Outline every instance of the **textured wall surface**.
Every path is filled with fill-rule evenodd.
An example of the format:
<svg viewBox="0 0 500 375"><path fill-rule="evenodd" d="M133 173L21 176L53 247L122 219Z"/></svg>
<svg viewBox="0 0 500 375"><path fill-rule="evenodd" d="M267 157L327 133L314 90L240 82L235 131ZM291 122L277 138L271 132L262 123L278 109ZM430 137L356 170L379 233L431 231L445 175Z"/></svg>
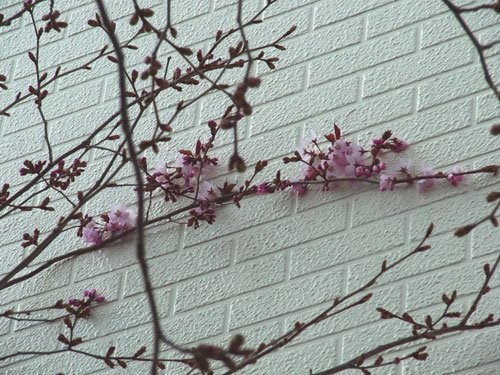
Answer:
<svg viewBox="0 0 500 375"><path fill-rule="evenodd" d="M419 316L440 311L440 294L458 289L460 306L466 307L483 279L482 265L500 251L500 232L485 224L464 240L452 236L454 228L483 216L489 210L484 197L498 180L484 176L469 178L464 188L441 186L420 196L413 187L390 193L346 190L326 193L312 190L300 200L288 192L244 200L240 210L230 206L218 210L218 223L195 230L176 224L165 224L148 230L148 253L163 326L167 335L182 345L202 342L225 343L232 334L242 332L251 346L280 335L298 320L305 321L326 306L334 297L349 292L378 270L381 261L411 250L432 220L437 228L430 241L434 249L387 275L374 288L374 300L345 316L323 322L302 335L295 343L242 372L246 374L307 374L309 369L322 370L385 341L409 333L408 327L395 321L380 321L374 308L381 306L394 311L412 311ZM467 168L500 162L499 139L488 135L489 126L500 119L500 107L484 81L477 54L455 20L439 0L280 0L265 13L264 23L248 31L251 44L265 43L295 24L299 30L284 43L289 49L280 53L279 68L270 73L262 66L255 67L264 80L261 88L250 93L256 112L240 129L241 153L250 164L264 158L271 160L270 172L281 165L281 157L294 150L303 134L328 132L335 120L350 139L366 139L389 128L413 145L410 153L415 160L439 169L459 164ZM150 342L149 312L131 239L126 240L96 254L64 262L23 285L0 292L0 308L25 308L79 294L86 287L95 287L109 299L80 328L88 349L103 353L108 345L115 344L120 352L129 353ZM115 65L106 60L95 64L92 72L64 78L51 87L45 106L56 153L67 149L118 109ZM500 329L493 329L470 334L456 335L429 344L430 360L383 369L376 374L500 374ZM53 71L56 65L69 60L63 67L75 66L95 55L95 49L108 41L85 23L97 11L90 0L55 1L70 26L62 34L50 34L41 53L41 67ZM17 174L23 160L43 158L47 151L40 135L42 127L32 101L12 109L10 118L0 118L0 183L20 184L23 180ZM232 26L236 8L233 0L175 0L172 14L180 39L196 48L207 46L216 30ZM10 28L0 30L0 71L8 76L9 91L0 94L2 109L18 91L33 83L33 67L25 55L35 44L27 16ZM0 363L0 374L110 374L102 363L67 355ZM31 324L0 320L0 356L15 350L55 349L60 326ZM205 120L220 116L225 106L220 95L210 95L184 114L174 125L173 143L162 156L170 161L179 147L191 148L199 134L206 131ZM26 254L19 245L22 233L36 223L46 231L57 218L35 212L16 215L0 223L0 274L4 274ZM485 13L467 18L484 41L499 37L498 19L493 14ZM107 0L122 39L128 35L125 16L132 8L124 0ZM89 213L107 210L111 202L133 202L133 192L110 192L88 207ZM35 263L83 245L74 235L58 241ZM492 284L495 288L485 299L480 312L500 311L500 278L497 274ZM226 161L231 151L231 136L223 136L214 152ZM159 100L164 115L172 112L176 96L170 92ZM145 41L140 53L131 51L128 62L139 66L150 45ZM88 174L97 173L107 156L94 152ZM0 12L8 14L17 9L19 1L1 0ZM155 7L157 22L166 14L161 0L141 1ZM252 15L264 1L247 0L246 11ZM488 59L498 80L500 69L498 56ZM297 165L289 165L283 170L292 177L300 175ZM147 374L147 367L133 365L129 373ZM154 206L155 212L167 212L159 200Z"/></svg>

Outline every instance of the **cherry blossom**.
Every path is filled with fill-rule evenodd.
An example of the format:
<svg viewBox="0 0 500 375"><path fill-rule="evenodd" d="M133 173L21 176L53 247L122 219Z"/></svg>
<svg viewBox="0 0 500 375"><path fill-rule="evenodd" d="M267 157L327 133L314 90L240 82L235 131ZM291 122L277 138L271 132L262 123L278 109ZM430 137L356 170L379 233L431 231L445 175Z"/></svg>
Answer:
<svg viewBox="0 0 500 375"><path fill-rule="evenodd" d="M419 193L423 193L435 186L434 185L434 180L430 178L428 179L422 179L418 180L416 184L417 186L417 190ZM421 175L424 176L431 176L435 174L435 171L432 169L427 167L423 167L421 171Z"/></svg>
<svg viewBox="0 0 500 375"><path fill-rule="evenodd" d="M458 166L454 166L451 170L447 177L448 182L453 186L457 186L464 182L465 178L465 176L458 173L462 173L462 169Z"/></svg>

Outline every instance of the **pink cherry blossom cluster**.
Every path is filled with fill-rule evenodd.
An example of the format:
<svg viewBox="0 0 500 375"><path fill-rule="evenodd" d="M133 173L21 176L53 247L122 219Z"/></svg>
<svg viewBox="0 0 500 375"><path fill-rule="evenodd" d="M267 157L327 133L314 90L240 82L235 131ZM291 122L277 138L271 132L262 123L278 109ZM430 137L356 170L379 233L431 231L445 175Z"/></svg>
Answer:
<svg viewBox="0 0 500 375"><path fill-rule="evenodd" d="M334 133L324 135L329 144L323 147L315 135L310 139L303 139L299 148L292 157L284 158L284 162L300 162L303 174L302 185L294 183L293 187L301 196L306 190L307 182L314 181L325 181L323 186L325 190L336 188L344 182L348 182L353 186L359 185L362 181L378 182L380 192L393 190L396 183L412 183L416 181L417 189L421 194L434 186L434 179L446 177L453 186L457 186L464 181L464 176L459 167L455 167L446 175L441 172L436 172L429 168L422 168L420 172L415 174L410 173L412 161L402 159L391 163L387 157L389 152L401 153L408 149L409 145L405 141L393 136L391 131L384 132L381 137L374 138L369 146L365 148L361 145L343 138L340 129L334 124ZM263 186L259 185L257 190L258 194L263 192Z"/></svg>
<svg viewBox="0 0 500 375"><path fill-rule="evenodd" d="M218 130L216 122L212 120L207 123L211 131L211 138L206 142L197 141L194 150L179 150L179 157L172 164L160 163L149 173L146 157L140 160L140 165L146 176L145 192L159 192L164 195L164 200L175 202L182 197L193 199L198 205L189 210L189 217L186 224L197 229L202 221L212 224L217 219L213 201L226 202L228 197L237 207L243 197L250 194L269 194L291 188L300 196L306 193L307 186L313 183L321 183L324 190L331 190L347 183L355 187L367 182L377 184L380 191L392 191L397 183L415 184L419 193L423 193L433 187L437 178L445 179L453 186L457 186L464 181L464 174L459 167L452 168L448 173L436 172L427 166L417 172L413 172L412 162L404 157L394 161L389 157L389 153L401 153L407 150L409 146L404 140L393 136L391 131L386 131L379 137L373 139L368 147L364 147L357 143L344 138L339 127L334 124L334 132L324 135L327 145L320 142L317 136L302 140L298 149L293 156L283 158L284 163L297 162L301 164L302 178L298 180L282 179L280 170L272 181L253 183L254 177L267 166L267 161L260 161L256 164L253 176L242 184L231 183L226 180L220 187L211 181L218 163L218 158L207 155L212 148ZM104 240L134 227L136 220L136 212L124 206L115 206L108 213L101 215L99 224L90 215L80 219L79 234L88 245L99 245ZM32 165L28 163L27 170L40 168L44 165Z"/></svg>
<svg viewBox="0 0 500 375"><path fill-rule="evenodd" d="M136 226L136 219L137 215L135 209L128 208L123 205L117 205L112 207L110 211L100 216L100 221L98 224L92 217L86 216L80 220L81 224L78 232L78 236L82 236L85 242L90 245L100 245L104 239L105 240L116 234L122 233Z"/></svg>
<svg viewBox="0 0 500 375"><path fill-rule="evenodd" d="M171 165L164 163L158 164L151 173L147 173L147 161L143 158L141 161L141 165L146 174L146 183L145 190L150 192L158 190L162 191L164 195L165 201L177 201L178 197L193 193L196 200L204 200L209 199L210 195L214 192L215 186L210 180L217 165L218 159L207 155L209 150L212 146L212 141L205 143L198 140L195 147L195 151L187 150L179 150L179 156L175 162Z"/></svg>

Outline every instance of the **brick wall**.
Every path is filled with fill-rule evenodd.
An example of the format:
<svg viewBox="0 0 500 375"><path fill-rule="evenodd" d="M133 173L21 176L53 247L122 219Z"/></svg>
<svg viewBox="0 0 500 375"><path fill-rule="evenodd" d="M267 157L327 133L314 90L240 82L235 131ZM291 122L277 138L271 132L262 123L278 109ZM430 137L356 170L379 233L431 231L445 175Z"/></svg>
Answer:
<svg viewBox="0 0 500 375"><path fill-rule="evenodd" d="M383 259L392 259L414 247L429 223L434 221L433 250L386 276L374 288L374 300L347 315L329 320L304 333L295 343L245 370L243 374L302 374L327 368L382 342L408 333L407 327L394 321L379 321L376 306L395 311L409 310L421 315L439 311L441 293L458 289L460 307L470 303L483 278L482 264L493 259L500 246L500 234L485 224L466 239L453 238L453 229L481 217L489 209L483 197L499 179L470 177L466 186L458 188L441 187L421 196L411 188L383 194L373 190L329 192L310 191L303 199L285 193L246 199L240 210L229 206L218 210L218 223L195 230L175 224L164 224L147 230L147 248L161 320L168 337L185 346L199 341L222 343L235 333L244 333L250 346L280 335L296 321L306 320L326 306L333 297L352 291L377 270ZM298 30L285 44L289 50L278 53L281 59L276 70L269 73L262 64L255 67L264 80L260 89L250 92L255 114L240 129L241 153L250 164L262 158L271 159L269 170L281 167L281 157L294 150L302 134L327 132L335 120L350 138L365 140L389 128L413 145L411 155L433 167L448 167L457 163L467 168L500 162L498 140L488 136L489 127L500 119L500 107L484 81L477 54L453 17L439 0L280 0L265 13L265 22L249 30L250 43L263 43L296 23ZM112 343L122 352L133 352L143 344L150 345L149 311L135 257L133 240L122 241L103 251L59 264L24 285L0 292L1 308L27 308L80 293L84 288L95 287L110 300L80 327L89 349L101 353ZM65 77L50 87L51 94L44 104L56 153L64 151L117 110L116 66L106 60L96 63L90 73ZM375 372L379 374L498 374L500 329L451 336L429 345L430 360ZM76 66L94 55L96 48L107 42L104 36L85 24L97 9L91 0L55 1L70 26L61 34L49 35L41 54L42 69ZM23 160L41 158L46 152L38 116L32 102L11 109L12 117L0 117L0 183L22 184L17 172ZM181 40L196 48L207 46L215 30L230 27L235 13L235 0L174 0L173 17ZM1 108L33 81L33 68L25 54L35 46L27 16L0 34L0 71L8 76L9 91L0 95ZM0 374L98 374L111 373L101 363L65 355L0 363ZM15 350L56 349L59 325L26 324L0 320L0 356ZM182 115L174 126L173 142L160 156L170 161L179 147L191 147L209 119L220 115L225 105L218 94L210 95ZM45 213L15 214L0 225L0 274L4 274L26 254L19 246L21 234L35 222L47 230L56 218ZM484 13L470 15L468 20L484 41L498 37L498 18ZM131 33L126 24L131 8L126 1L106 1L123 39ZM105 210L111 201L133 202L133 192L110 191L88 206L90 213ZM74 235L57 241L36 263L83 245ZM491 283L496 287L484 301L481 312L499 312L500 306L499 275ZM165 93L160 99L161 114L171 114L180 94ZM144 38L141 53L130 51L129 66L139 66L152 41ZM98 173L107 159L103 153L92 153L90 175ZM227 159L230 154L231 137L225 134L214 152ZM153 6L158 23L166 13L161 0L143 0L141 4ZM2 0L0 13L11 14L20 1ZM498 80L498 47L489 53L489 62ZM262 0L246 0L248 14L260 8ZM155 214L168 210L159 200L152 205ZM146 366L133 365L129 373L146 374ZM298 177L298 168L288 165L283 170ZM184 373L174 366L168 374Z"/></svg>

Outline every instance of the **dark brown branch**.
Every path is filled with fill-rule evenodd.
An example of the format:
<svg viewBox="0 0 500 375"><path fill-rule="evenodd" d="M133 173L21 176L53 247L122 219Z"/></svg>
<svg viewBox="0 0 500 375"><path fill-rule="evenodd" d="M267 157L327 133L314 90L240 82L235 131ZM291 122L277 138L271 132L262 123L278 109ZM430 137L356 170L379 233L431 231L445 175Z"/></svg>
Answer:
<svg viewBox="0 0 500 375"><path fill-rule="evenodd" d="M7 18L0 21L0 27L10 26L14 20L15 20L21 17L28 10L23 5L23 9L17 12L13 15ZM35 0L31 6L32 8L38 4L47 1L45 0Z"/></svg>
<svg viewBox="0 0 500 375"><path fill-rule="evenodd" d="M349 369L353 369L357 368L356 363L361 358L366 359L385 352L389 350L405 344L423 340L428 340L430 339L420 335L415 336L411 336L399 339L379 346L345 363L327 370L311 374L314 375L332 375ZM480 325L458 325L451 327L446 327L439 329L433 331L433 336L437 337L456 332L460 332L473 331L498 326L500 325L500 321L494 321L496 322L491 322Z"/></svg>
<svg viewBox="0 0 500 375"><path fill-rule="evenodd" d="M224 375L232 374L254 363L261 358L269 354L286 345L301 334L310 327L324 320L351 309L352 308L367 302L371 298L372 294L367 294L360 299L340 309L333 311L343 303L364 292L375 284L379 278L390 270L396 267L418 253L428 250L431 246L424 245L425 241L429 238L433 230L433 225L431 224L422 240L419 243L411 252L389 265L384 261L380 271L366 283L357 289L346 295L340 298L338 297L334 300L333 304L310 320L306 323L296 323L295 327L280 337L271 341L264 349L249 357L249 358L238 364L234 370L227 371Z"/></svg>
<svg viewBox="0 0 500 375"><path fill-rule="evenodd" d="M127 146L133 168L137 186L136 190L137 194L137 213L138 211L136 226L137 237L136 248L137 257L140 264L145 289L150 307L154 330L153 362L151 368L151 375L157 375L157 363L159 356L160 344L160 340L164 341L174 348L184 350L165 338L161 328L158 311L150 278L145 252L144 227L144 193L142 172L139 165L138 158L133 139L128 113L128 103L127 105L125 74L126 70L125 63L125 58L119 42L113 30L110 26L110 21L102 0L96 0L97 5L105 26L108 30L110 39L116 51L117 56L120 93L120 107L121 125L127 142Z"/></svg>
<svg viewBox="0 0 500 375"><path fill-rule="evenodd" d="M459 323L462 325L466 325L468 321L473 314L476 310L482 298L489 290L489 284L500 262L500 254L499 254L492 268L485 266L484 271L486 272L486 276L484 282L479 291L471 306L461 322Z"/></svg>
<svg viewBox="0 0 500 375"><path fill-rule="evenodd" d="M459 23L475 47L479 55L480 60L484 74L485 79L491 89L495 94L498 100L500 101L500 92L497 87L493 80L492 76L489 70L484 52L487 48L481 44L476 36L469 26L462 17L461 13L465 11L476 11L485 8L483 7L475 7L478 9L470 8L465 8L466 10L455 5L449 0L442 0L445 5L447 6Z"/></svg>

